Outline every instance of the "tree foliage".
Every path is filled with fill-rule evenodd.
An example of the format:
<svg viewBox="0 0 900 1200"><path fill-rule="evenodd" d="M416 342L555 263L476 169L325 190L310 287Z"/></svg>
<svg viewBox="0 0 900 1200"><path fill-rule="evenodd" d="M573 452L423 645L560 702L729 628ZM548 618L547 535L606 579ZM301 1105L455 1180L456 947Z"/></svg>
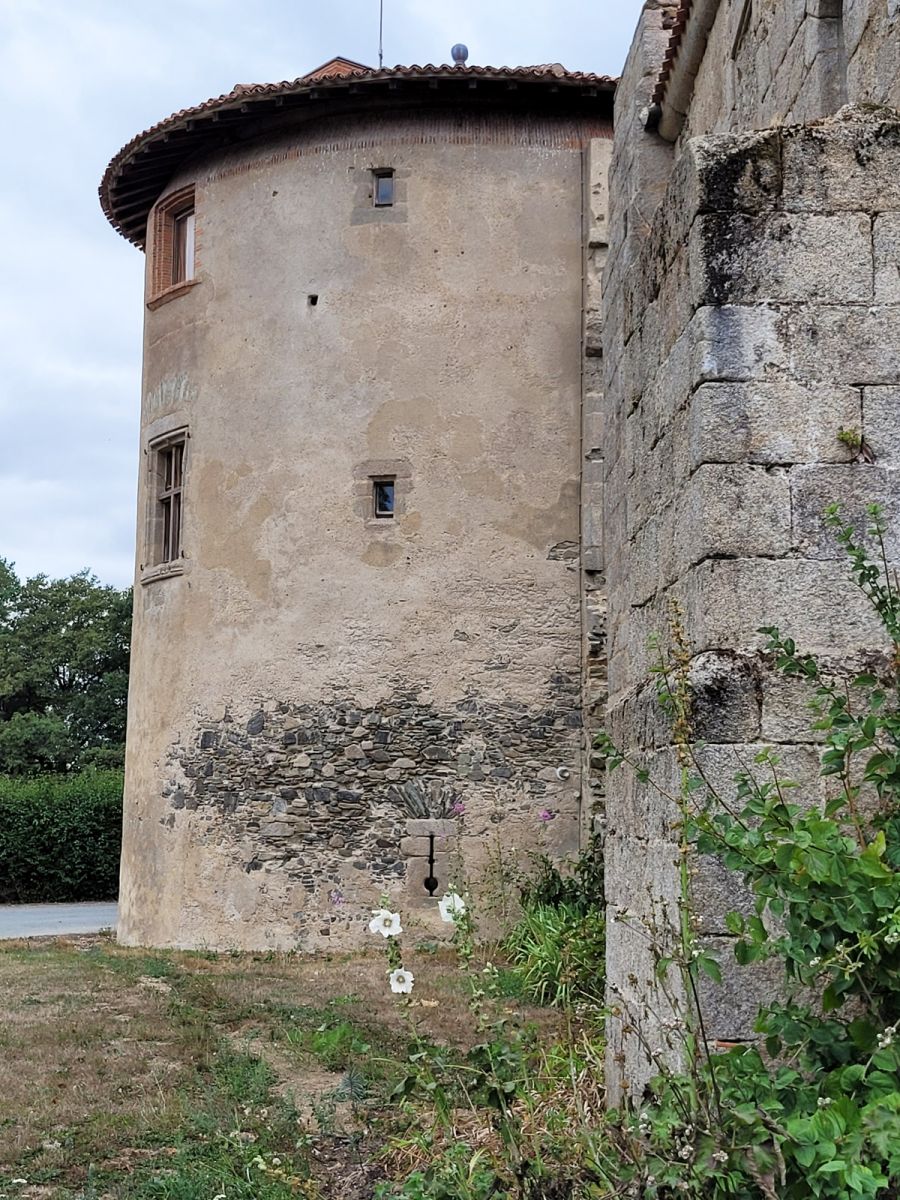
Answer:
<svg viewBox="0 0 900 1200"><path fill-rule="evenodd" d="M88 571L55 581L42 574L21 582L9 562L0 558L0 774L21 775L39 772L63 772L90 766L117 766L122 764L124 751L132 592L102 585Z"/></svg>

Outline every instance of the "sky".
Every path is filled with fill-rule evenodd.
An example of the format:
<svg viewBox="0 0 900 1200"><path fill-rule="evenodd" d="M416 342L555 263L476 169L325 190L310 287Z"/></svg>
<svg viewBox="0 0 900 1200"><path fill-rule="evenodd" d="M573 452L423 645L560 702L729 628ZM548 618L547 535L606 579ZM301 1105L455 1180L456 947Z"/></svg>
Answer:
<svg viewBox="0 0 900 1200"><path fill-rule="evenodd" d="M22 579L41 573L58 578L87 568L103 582L123 587L132 581L143 309L143 255L109 227L98 206L97 187L108 160L134 135L177 110L227 92L235 84L293 79L336 55L377 65L378 0L153 0L0 0L0 153L0 557L12 561ZM559 62L572 69L619 74L643 0L384 0L385 65L449 61L453 43L466 42L471 64L496 66Z"/></svg>

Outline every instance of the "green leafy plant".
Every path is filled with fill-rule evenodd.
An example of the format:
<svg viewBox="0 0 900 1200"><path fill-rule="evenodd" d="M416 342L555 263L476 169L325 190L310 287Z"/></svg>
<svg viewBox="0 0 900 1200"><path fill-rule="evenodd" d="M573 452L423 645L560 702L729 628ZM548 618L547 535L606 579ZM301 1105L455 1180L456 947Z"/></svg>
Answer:
<svg viewBox="0 0 900 1200"><path fill-rule="evenodd" d="M86 572L55 581L41 575L20 582L9 563L0 558L0 773L15 775L78 770L88 767L121 767L124 753L132 593L104 586Z"/></svg>
<svg viewBox="0 0 900 1200"><path fill-rule="evenodd" d="M526 907L520 920L506 940L505 947L512 963L516 965L527 994L541 1004L567 1007L577 1002L602 1003L605 943L603 914L596 909L583 913L573 904L567 902L555 905L541 904Z"/></svg>
<svg viewBox="0 0 900 1200"><path fill-rule="evenodd" d="M660 698L670 715L682 770L683 842L704 854L717 854L748 883L755 897L754 913L728 915L738 964L778 960L784 967L784 997L761 1009L756 1023L761 1043L714 1054L704 1035L696 981L700 970L717 979L718 966L693 933L688 906L676 953L660 956L658 974L663 981L674 966L683 980L681 1025L683 1072L661 1069L640 1112L618 1114L612 1125L618 1176L652 1196L738 1197L789 1200L895 1197L900 1181L900 703L900 590L887 564L883 514L873 505L865 543L832 506L826 517L849 557L854 577L879 616L892 648L871 672L836 678L774 627L766 628L768 660L777 671L808 681L823 749L820 763L829 799L821 805L800 802L795 782L785 777L777 754L767 749L736 774L734 795L722 796L708 780L692 745L688 655L676 615L673 653L658 668ZM613 768L626 759L607 743L604 749Z"/></svg>
<svg viewBox="0 0 900 1200"><path fill-rule="evenodd" d="M533 873L524 880L520 888L522 903L525 908L537 906L566 906L582 915L592 911L603 912L605 908L604 872L602 847L597 837L592 837L574 862L569 861L559 864L544 855L532 855Z"/></svg>

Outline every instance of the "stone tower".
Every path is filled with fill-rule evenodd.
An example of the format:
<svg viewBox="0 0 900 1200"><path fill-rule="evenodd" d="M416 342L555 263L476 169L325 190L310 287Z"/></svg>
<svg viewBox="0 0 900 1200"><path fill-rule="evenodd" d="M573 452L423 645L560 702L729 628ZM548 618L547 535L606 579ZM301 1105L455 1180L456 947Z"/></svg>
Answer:
<svg viewBox="0 0 900 1200"><path fill-rule="evenodd" d="M339 58L295 82L246 87L172 116L130 142L111 162L100 190L111 224L148 255L134 630L119 935L126 944L255 948L354 944L382 891L428 929L454 873L497 874L501 859L533 847L559 853L577 846L584 744L579 563L585 240L590 238L591 146L610 146L613 81L560 68L415 67L376 71Z"/></svg>

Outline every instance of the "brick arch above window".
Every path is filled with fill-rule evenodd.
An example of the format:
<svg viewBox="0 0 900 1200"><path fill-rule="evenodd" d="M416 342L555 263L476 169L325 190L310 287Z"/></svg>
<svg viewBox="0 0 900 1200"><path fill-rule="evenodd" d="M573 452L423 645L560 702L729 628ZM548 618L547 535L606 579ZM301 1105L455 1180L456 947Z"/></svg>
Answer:
<svg viewBox="0 0 900 1200"><path fill-rule="evenodd" d="M195 191L193 184L165 196L157 205L153 213L153 234L151 247L150 293L147 306L153 308L187 291L196 284Z"/></svg>

